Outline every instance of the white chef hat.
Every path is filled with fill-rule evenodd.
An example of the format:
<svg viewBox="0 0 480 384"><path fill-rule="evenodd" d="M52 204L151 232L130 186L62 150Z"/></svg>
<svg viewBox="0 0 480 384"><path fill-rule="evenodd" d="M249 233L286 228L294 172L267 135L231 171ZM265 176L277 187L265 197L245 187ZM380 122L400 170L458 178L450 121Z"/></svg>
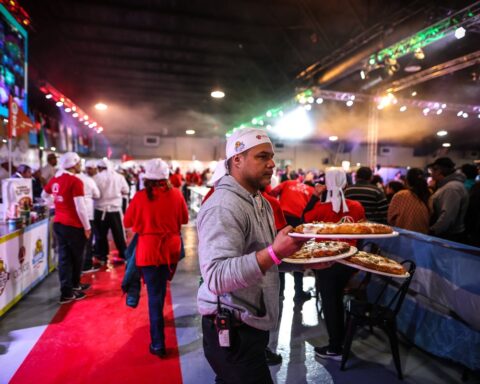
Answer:
<svg viewBox="0 0 480 384"><path fill-rule="evenodd" d="M255 128L244 128L234 132L227 140L226 147L226 160L219 160L209 184L215 186L222 177L228 173L226 164L227 160L236 155L244 152L258 145L266 143L272 144L270 139L264 130Z"/></svg>
<svg viewBox="0 0 480 384"><path fill-rule="evenodd" d="M60 167L65 170L70 168L74 166L79 163L81 159L77 153L73 152L67 152L60 156Z"/></svg>
<svg viewBox="0 0 480 384"><path fill-rule="evenodd" d="M168 179L169 175L169 168L167 163L159 158L148 160L145 164L145 170L144 179L157 180Z"/></svg>
<svg viewBox="0 0 480 384"><path fill-rule="evenodd" d="M90 159L85 162L85 168L97 168L98 164L99 163L95 160Z"/></svg>
<svg viewBox="0 0 480 384"><path fill-rule="evenodd" d="M344 194L342 189L347 185L346 172L341 168L329 168L325 174L325 182L327 193L326 202L332 202L332 208L335 213L339 212L341 208L344 213L349 211L346 203Z"/></svg>

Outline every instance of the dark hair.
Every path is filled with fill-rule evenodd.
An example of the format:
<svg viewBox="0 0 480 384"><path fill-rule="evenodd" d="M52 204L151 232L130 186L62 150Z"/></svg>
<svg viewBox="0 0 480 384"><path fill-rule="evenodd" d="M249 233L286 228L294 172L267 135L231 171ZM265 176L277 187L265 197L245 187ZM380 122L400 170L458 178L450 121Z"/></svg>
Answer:
<svg viewBox="0 0 480 384"><path fill-rule="evenodd" d="M383 185L383 178L379 175L373 175L370 182L372 183L370 184L377 185L377 183L379 183Z"/></svg>
<svg viewBox="0 0 480 384"><path fill-rule="evenodd" d="M405 189L405 187L403 183L399 181L393 180L388 183L387 186L388 187L394 191L394 194L400 191L401 190Z"/></svg>
<svg viewBox="0 0 480 384"><path fill-rule="evenodd" d="M144 179L144 186L149 200L152 201L154 200L153 191L154 188L159 187L166 187L167 190L171 190L172 186L169 181L169 180L165 179L159 180Z"/></svg>
<svg viewBox="0 0 480 384"><path fill-rule="evenodd" d="M359 179L367 181L370 181L372 177L372 170L368 167L361 167L357 170L356 174L356 178L357 180Z"/></svg>
<svg viewBox="0 0 480 384"><path fill-rule="evenodd" d="M465 164L463 164L461 168L462 173L466 176L467 179L475 179L478 174L478 170L476 165L467 163Z"/></svg>
<svg viewBox="0 0 480 384"><path fill-rule="evenodd" d="M421 169L417 168L412 168L408 170L406 177L407 183L409 190L413 193L424 203L428 206L428 200L430 196L430 191L426 182L424 173Z"/></svg>

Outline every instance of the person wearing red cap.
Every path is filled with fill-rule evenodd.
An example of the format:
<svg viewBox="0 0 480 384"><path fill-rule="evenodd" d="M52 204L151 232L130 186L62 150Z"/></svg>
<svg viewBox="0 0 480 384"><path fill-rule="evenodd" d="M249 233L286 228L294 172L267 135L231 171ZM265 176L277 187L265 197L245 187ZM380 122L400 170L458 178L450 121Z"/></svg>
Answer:
<svg viewBox="0 0 480 384"><path fill-rule="evenodd" d="M80 280L83 258L83 253L87 239L91 236L91 228L84 196L84 187L82 181L76 176L81 170L80 158L75 152L66 152L60 159L60 169L44 188L43 197L53 195L55 207L55 214L53 228L57 243L59 259L58 266L61 294L59 303L63 304L86 297L84 291L90 288L90 284L82 284Z"/></svg>

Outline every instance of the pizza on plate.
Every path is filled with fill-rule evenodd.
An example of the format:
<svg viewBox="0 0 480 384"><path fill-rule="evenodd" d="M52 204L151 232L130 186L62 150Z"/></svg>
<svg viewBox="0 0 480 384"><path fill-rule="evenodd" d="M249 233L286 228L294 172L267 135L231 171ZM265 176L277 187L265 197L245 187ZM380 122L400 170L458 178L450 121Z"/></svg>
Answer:
<svg viewBox="0 0 480 384"><path fill-rule="evenodd" d="M389 234L393 232L393 230L390 226L382 224L370 222L348 223L350 222L336 223L314 222L300 225L294 228L293 232L307 234Z"/></svg>
<svg viewBox="0 0 480 384"><path fill-rule="evenodd" d="M317 241L310 240L303 245L301 249L292 255L287 258L294 259L300 259L319 258L332 256L336 256L347 252L350 250L350 246L348 243L335 241L315 242Z"/></svg>
<svg viewBox="0 0 480 384"><path fill-rule="evenodd" d="M345 259L345 261L373 270L398 275L405 275L406 271L402 265L396 261L385 257L380 255L368 253L363 251L356 252L356 254Z"/></svg>

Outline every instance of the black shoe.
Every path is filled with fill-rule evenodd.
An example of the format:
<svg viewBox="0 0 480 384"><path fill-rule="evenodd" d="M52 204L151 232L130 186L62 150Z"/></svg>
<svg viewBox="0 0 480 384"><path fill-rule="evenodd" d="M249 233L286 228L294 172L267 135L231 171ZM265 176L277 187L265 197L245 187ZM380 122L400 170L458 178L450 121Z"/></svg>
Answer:
<svg viewBox="0 0 480 384"><path fill-rule="evenodd" d="M149 349L151 354L158 356L162 358L166 356L166 351L164 347L156 348L153 347L151 343Z"/></svg>
<svg viewBox="0 0 480 384"><path fill-rule="evenodd" d="M87 297L85 293L81 291L74 291L73 293L75 297L75 301L81 300Z"/></svg>
<svg viewBox="0 0 480 384"><path fill-rule="evenodd" d="M279 354L274 353L269 347L266 347L265 349L265 353L267 365L272 366L277 365L282 363L282 356Z"/></svg>
<svg viewBox="0 0 480 384"><path fill-rule="evenodd" d="M99 271L101 266L99 265L95 265L95 264L90 267L83 270L82 273L86 273L85 274L89 273L93 273Z"/></svg>
<svg viewBox="0 0 480 384"><path fill-rule="evenodd" d="M306 301L311 299L312 297L310 293L302 291L302 292L294 295L294 301Z"/></svg>
<svg viewBox="0 0 480 384"><path fill-rule="evenodd" d="M91 288L91 284L81 284L78 286L73 288L73 291L85 291Z"/></svg>
<svg viewBox="0 0 480 384"><path fill-rule="evenodd" d="M64 296L62 295L59 300L59 304L65 304L71 302L75 300L76 296L72 294L72 296Z"/></svg>
<svg viewBox="0 0 480 384"><path fill-rule="evenodd" d="M322 347L314 347L315 355L321 358L327 359L331 359L337 361L341 361L342 359L342 352L343 351L339 350L330 349L330 346L326 346Z"/></svg>

